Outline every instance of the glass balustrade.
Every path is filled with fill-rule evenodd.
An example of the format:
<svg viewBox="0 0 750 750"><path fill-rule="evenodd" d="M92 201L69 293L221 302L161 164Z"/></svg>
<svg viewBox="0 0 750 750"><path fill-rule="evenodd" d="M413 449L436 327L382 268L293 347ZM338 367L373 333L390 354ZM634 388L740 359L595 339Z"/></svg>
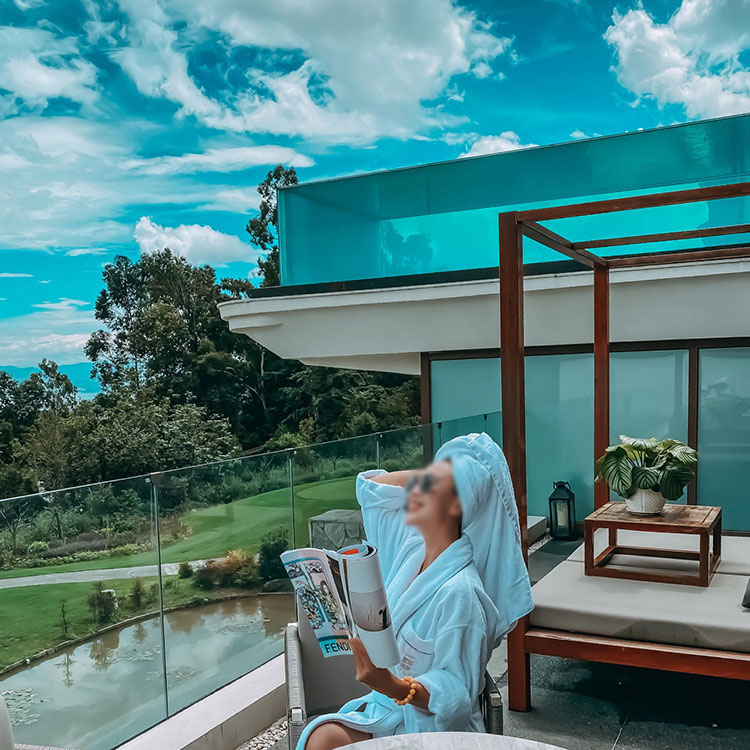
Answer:
<svg viewBox="0 0 750 750"><path fill-rule="evenodd" d="M499 414L488 414L407 428L141 476L0 501L0 691L9 707L17 743L85 750L109 750L282 653L284 624L295 619L294 605L278 555L286 546L337 546L362 540L363 532L355 494L357 472L371 468L406 469L425 465L440 445L457 434L485 430L499 441Z"/></svg>

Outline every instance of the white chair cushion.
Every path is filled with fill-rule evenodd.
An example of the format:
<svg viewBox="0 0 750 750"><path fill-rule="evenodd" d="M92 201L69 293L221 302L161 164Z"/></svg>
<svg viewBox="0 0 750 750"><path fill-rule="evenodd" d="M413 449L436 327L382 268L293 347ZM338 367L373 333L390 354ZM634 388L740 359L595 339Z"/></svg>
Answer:
<svg viewBox="0 0 750 750"><path fill-rule="evenodd" d="M670 644L750 653L750 612L740 606L747 581L744 576L716 574L708 588L703 587L585 576L582 562L564 561L533 587L535 608L531 614L531 626L596 635Z"/></svg>

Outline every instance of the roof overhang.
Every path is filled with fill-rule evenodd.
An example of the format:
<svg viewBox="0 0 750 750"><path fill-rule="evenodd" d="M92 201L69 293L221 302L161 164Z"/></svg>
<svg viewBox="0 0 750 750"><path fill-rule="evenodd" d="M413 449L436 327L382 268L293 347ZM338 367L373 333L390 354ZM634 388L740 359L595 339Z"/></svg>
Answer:
<svg viewBox="0 0 750 750"><path fill-rule="evenodd" d="M232 331L247 335L280 356L315 365L416 374L420 372L420 353L497 348L499 340L499 282L495 278L444 283L254 298L222 303L219 310ZM750 310L750 261L733 259L674 265L611 269L611 341L616 342L679 340L746 336ZM593 343L592 295L594 289L590 271L529 276L524 281L526 347Z"/></svg>

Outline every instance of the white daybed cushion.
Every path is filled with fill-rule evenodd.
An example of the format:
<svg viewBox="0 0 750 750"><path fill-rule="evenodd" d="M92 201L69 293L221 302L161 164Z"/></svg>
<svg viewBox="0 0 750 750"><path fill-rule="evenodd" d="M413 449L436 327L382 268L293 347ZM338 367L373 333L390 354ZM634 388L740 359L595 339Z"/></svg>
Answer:
<svg viewBox="0 0 750 750"><path fill-rule="evenodd" d="M649 547L664 549L682 549L699 551L699 539L698 535L620 530L618 534L618 544L626 546ZM750 537L730 536L722 536L721 558L717 572L723 574L750 576ZM629 555L615 555L610 562L616 566L660 569L693 573L698 573L698 563L693 561L658 558L641 557ZM607 546L607 529L597 529L595 534L594 549L597 554ZM584 563L584 547L582 543L568 558L567 560Z"/></svg>
<svg viewBox="0 0 750 750"><path fill-rule="evenodd" d="M750 653L750 612L740 606L747 581L744 576L716 574L709 588L586 576L581 562L564 561L532 587L536 607L530 615L531 626L652 642Z"/></svg>

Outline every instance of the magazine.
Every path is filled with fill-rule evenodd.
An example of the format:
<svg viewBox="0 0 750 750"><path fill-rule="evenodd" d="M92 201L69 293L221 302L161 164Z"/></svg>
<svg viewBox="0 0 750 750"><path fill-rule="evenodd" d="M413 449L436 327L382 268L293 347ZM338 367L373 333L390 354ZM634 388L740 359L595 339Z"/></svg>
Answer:
<svg viewBox="0 0 750 750"><path fill-rule="evenodd" d="M376 548L368 543L345 547L337 552L312 548L297 549L284 552L281 558L297 594L299 603L310 623L325 657L350 653L349 638L356 635L360 638L374 665L385 668L393 666L399 662L399 655L392 627Z"/></svg>

